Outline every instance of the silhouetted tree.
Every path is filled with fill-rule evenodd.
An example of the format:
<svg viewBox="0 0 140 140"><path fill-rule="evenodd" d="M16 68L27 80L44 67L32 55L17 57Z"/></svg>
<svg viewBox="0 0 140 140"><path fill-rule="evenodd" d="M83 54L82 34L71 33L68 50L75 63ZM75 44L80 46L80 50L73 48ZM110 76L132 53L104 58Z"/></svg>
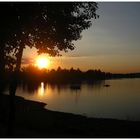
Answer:
<svg viewBox="0 0 140 140"><path fill-rule="evenodd" d="M46 53L52 56L60 55L60 51L64 51L73 50L75 47L72 41L77 40L81 38L81 32L91 26L91 19L98 17L96 13L97 7L97 3L91 2L60 2L62 3L54 2L56 3L48 2L40 2L28 3L10 2L8 3L0 3L0 15L1 19L0 26L1 33L0 31L1 42L0 40L1 45L0 58L0 68L5 66L6 62L7 61L3 58L8 54L10 58L14 58L9 61L11 64L11 60L15 59L15 69L10 86L10 93L12 101L15 95L17 85L18 77L18 73L20 70L23 51L26 46L35 47L38 51L38 53Z"/></svg>
<svg viewBox="0 0 140 140"><path fill-rule="evenodd" d="M2 68L4 65L4 55L9 54L13 56L16 60L16 70L19 71L21 65L21 61L23 52L23 49L27 46L31 47L35 47L38 49L38 53L47 53L52 56L61 55L58 53L62 50L66 52L69 50L73 50L75 46L72 42L73 41L81 38L81 32L85 29L89 28L91 25L91 18L97 18L96 10L97 8L97 3L91 2L74 2L50 3L52 2L46 3L38 3L40 2L32 3L22 3L14 2L12 3L0 3L0 14L3 19L0 25L1 31L1 36L3 36L1 43L0 62ZM6 10L8 12L5 12L5 8ZM3 52L6 50L4 54ZM11 62L9 58L9 62Z"/></svg>
<svg viewBox="0 0 140 140"><path fill-rule="evenodd" d="M61 72L61 70L62 70L60 66L57 68L57 72Z"/></svg>
<svg viewBox="0 0 140 140"><path fill-rule="evenodd" d="M38 3L40 2L32 3L22 3L15 2L11 3L0 3L0 14L3 19L1 23L0 22L0 27L2 31L0 36L4 35L1 45L2 45L0 62L1 60L1 67L5 66L3 65L4 60L3 51L5 51L5 54L9 54L16 59L15 68L16 74L20 69L23 50L26 46L32 47L36 47L39 53L46 53L52 56L60 55L60 51L64 51L73 50L75 46L71 41L77 40L81 38L81 32L85 29L89 28L91 25L91 18L97 18L98 16L96 13L97 3L91 2L74 2L50 3L52 2L46 3ZM14 92L10 94L15 94ZM15 82L11 83L16 83L16 79ZM9 58L9 62L11 62L10 60ZM6 13L5 11L6 8Z"/></svg>
<svg viewBox="0 0 140 140"><path fill-rule="evenodd" d="M96 14L97 4L93 2L86 3L80 2L64 2L60 3L5 3L1 5L1 13L3 13L3 18L5 19L3 22L4 27L3 31L4 33L6 29L5 41L4 42L6 51L14 55L16 59L16 68L19 69L21 64L21 61L23 50L26 46L32 47L36 47L39 53L47 53L52 56L59 55L59 51L64 51L73 50L75 46L72 42L73 41L81 38L81 32L85 29L89 28L91 25L91 18L95 18L99 17ZM7 9L7 13L4 12L5 9Z"/></svg>

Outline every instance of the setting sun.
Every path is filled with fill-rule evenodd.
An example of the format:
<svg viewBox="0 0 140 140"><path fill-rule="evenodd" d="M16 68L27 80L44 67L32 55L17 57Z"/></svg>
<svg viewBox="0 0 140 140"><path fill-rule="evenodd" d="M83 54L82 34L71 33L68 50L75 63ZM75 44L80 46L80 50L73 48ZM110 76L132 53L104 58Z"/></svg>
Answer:
<svg viewBox="0 0 140 140"><path fill-rule="evenodd" d="M39 69L47 68L48 67L50 62L48 58L44 56L38 56L36 60L36 63L37 67L41 68Z"/></svg>

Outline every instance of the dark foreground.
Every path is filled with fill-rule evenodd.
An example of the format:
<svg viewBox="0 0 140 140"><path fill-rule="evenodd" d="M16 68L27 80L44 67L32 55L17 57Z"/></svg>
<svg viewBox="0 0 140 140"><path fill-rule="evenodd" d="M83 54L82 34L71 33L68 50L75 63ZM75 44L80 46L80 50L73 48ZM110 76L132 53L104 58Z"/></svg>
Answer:
<svg viewBox="0 0 140 140"><path fill-rule="evenodd" d="M65 113L53 111L48 110L44 109L45 104L37 102L26 100L20 97L16 97L16 115L14 133L11 137L15 137L24 138L26 137L31 138L41 138L45 137L45 138L49 137L54 138L74 138L86 138L90 137L95 138L97 137L102 138L115 138L120 137L131 138L140 137L140 122L126 121L117 120L113 119L104 119L88 118L83 116L70 114L71 113ZM8 137L6 134L7 129L8 111L8 106L9 106L8 102L9 96L5 95L0 95L0 137Z"/></svg>

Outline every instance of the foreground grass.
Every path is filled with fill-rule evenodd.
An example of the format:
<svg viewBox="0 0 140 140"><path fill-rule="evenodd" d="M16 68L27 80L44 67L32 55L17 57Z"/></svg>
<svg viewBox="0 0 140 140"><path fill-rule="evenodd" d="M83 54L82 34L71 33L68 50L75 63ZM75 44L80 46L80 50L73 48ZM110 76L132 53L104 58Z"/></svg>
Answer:
<svg viewBox="0 0 140 140"><path fill-rule="evenodd" d="M45 104L43 103L33 101L25 100L23 100L25 99L20 97L16 97L16 101L15 104L16 108L15 121L14 132L12 136L10 137L17 137L22 138L26 137L33 138L39 137L37 138L45 137L45 138L49 137L56 138L54 137L63 138L61 137L68 138L77 138L100 137L109 138L109 137L113 138L120 137L131 138L140 137L140 122L126 121L111 119L103 119L89 118L79 115L75 115L70 113L66 113L54 111L52 111L44 109ZM0 137L7 137L6 133L7 129L7 124L9 108L9 96L7 95L0 95Z"/></svg>

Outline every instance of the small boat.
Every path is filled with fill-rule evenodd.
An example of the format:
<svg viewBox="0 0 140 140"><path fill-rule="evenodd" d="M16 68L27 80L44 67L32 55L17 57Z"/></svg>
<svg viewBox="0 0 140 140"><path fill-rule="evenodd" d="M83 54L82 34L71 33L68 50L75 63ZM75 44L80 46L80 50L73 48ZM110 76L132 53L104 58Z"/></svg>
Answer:
<svg viewBox="0 0 140 140"><path fill-rule="evenodd" d="M105 84L104 87L109 87L111 85Z"/></svg>
<svg viewBox="0 0 140 140"><path fill-rule="evenodd" d="M71 85L70 88L72 89L76 89L74 90L78 89L81 89L81 86L79 85Z"/></svg>

